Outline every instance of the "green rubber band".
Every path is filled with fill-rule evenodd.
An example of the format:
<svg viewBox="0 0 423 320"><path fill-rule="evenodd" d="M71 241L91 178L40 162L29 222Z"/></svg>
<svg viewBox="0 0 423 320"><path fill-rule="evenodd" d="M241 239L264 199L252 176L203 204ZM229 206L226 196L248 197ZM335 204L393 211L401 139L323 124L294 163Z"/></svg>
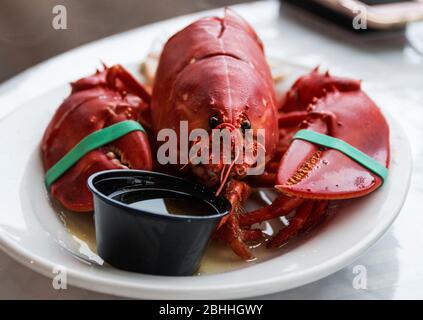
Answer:
<svg viewBox="0 0 423 320"><path fill-rule="evenodd" d="M323 146L329 148L337 150L341 152L372 172L377 175L382 179L382 182L385 182L388 176L388 169L383 165L366 154L342 140L323 134L319 133L309 130L299 130L292 139L298 139L306 141Z"/></svg>
<svg viewBox="0 0 423 320"><path fill-rule="evenodd" d="M88 153L121 137L133 131L140 131L145 133L144 129L138 122L131 120L126 120L96 131L87 136L83 139L75 146L53 166L45 173L45 183L48 188L59 178L77 162Z"/></svg>

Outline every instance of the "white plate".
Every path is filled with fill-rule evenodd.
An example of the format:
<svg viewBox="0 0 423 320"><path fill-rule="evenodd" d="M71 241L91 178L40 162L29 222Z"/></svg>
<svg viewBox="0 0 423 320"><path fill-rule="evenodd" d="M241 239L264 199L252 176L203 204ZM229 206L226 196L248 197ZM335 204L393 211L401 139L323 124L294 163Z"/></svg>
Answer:
<svg viewBox="0 0 423 320"><path fill-rule="evenodd" d="M274 250L260 262L255 264L236 263L230 257L223 269L237 269L227 272L189 277L165 277L135 274L118 270L101 264L101 259L91 252L88 245L71 236L61 220L62 216L57 214L50 204L43 185L42 171L38 148L42 134L54 111L69 91L66 84L22 103L12 114L0 121L0 178L0 247L17 260L31 268L49 277L55 276L54 271L60 265L66 269L69 284L106 293L136 298L239 298L281 291L311 282L326 276L349 264L374 243L390 226L399 212L407 193L411 168L410 148L407 139L396 121L388 117L391 130L392 159L389 179L385 185L368 197L343 203L340 211L318 229L275 254ZM88 239L91 231L87 229L78 234L79 239ZM218 268L208 266L207 272L219 270L222 265L218 263ZM129 64L132 70L136 68L134 64ZM82 225L87 226L86 220Z"/></svg>

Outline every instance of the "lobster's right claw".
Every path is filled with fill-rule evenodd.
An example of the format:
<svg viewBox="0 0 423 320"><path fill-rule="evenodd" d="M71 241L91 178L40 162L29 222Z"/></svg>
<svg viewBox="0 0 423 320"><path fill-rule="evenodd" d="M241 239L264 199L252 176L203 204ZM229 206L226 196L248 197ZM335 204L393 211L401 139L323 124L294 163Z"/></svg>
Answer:
<svg viewBox="0 0 423 320"><path fill-rule="evenodd" d="M141 85L137 83L127 71L120 66L113 66L86 78L79 80L72 85L73 89L71 94L59 107L45 132L41 145L42 157L45 170L49 169L70 151L77 144L84 138L93 132L125 120L132 120L139 121L142 113L148 107L144 99L147 94ZM146 134L140 131L133 131L110 143L86 154L79 161L57 180L52 184L50 189L52 197L58 200L65 208L78 212L93 211L92 195L87 186L87 180L90 175L96 172L107 170L127 168L151 170L152 166L152 158L150 148Z"/></svg>

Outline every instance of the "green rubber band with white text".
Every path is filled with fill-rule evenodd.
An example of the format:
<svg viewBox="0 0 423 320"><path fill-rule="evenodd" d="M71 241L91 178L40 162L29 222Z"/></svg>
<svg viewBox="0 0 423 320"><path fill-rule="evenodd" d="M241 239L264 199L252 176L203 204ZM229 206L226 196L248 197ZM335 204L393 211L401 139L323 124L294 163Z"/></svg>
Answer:
<svg viewBox="0 0 423 320"><path fill-rule="evenodd" d="M299 130L292 139L297 139L306 141L323 146L328 148L337 150L349 157L381 178L384 183L388 176L388 170L385 166L346 142L340 139L335 138L324 134L319 133L309 130Z"/></svg>
<svg viewBox="0 0 423 320"><path fill-rule="evenodd" d="M138 122L131 120L126 120L96 131L90 134L83 139L64 156L53 166L45 173L45 183L48 188L59 178L86 154L119 138L133 131L140 131L145 133L144 129Z"/></svg>

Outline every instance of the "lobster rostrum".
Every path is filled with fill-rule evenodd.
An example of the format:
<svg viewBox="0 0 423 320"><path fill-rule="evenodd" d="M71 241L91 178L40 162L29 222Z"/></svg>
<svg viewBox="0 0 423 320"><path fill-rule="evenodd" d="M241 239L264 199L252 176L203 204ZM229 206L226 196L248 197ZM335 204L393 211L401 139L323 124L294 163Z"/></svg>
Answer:
<svg viewBox="0 0 423 320"><path fill-rule="evenodd" d="M182 164L170 165L174 172L199 180L222 193L232 203L232 211L216 230L215 237L228 243L235 253L244 259L253 259L248 243L264 240L262 230L254 228L255 224L292 213L289 225L282 229L266 243L270 247L278 247L296 235L314 226L325 214L330 200L346 199L364 196L381 186L381 178L339 151L293 138L297 130L304 129L340 139L387 167L389 163L389 128L378 107L361 89L360 81L332 76L328 73L321 73L316 69L299 79L278 104L269 67L266 62L262 43L250 25L231 10L226 9L223 17L202 18L170 37L161 54L151 96L121 66L115 66L74 83L72 93L60 107L46 131L42 145L44 167L48 169L82 138L95 130L126 119L133 119L151 123L150 140L154 151L158 148L155 138L161 129L173 129L178 135L182 120L188 122L188 132L197 129L228 129L235 136L242 135L246 129L265 129L265 144L254 141L253 148L265 150L265 172L259 176L247 176L246 169L254 164L249 162L225 164L221 161L204 164ZM86 178L95 171L119 168L152 169L151 151L145 135L140 132L134 132L85 156L52 186L50 193L66 207L76 211L88 211L92 209L91 197L85 186ZM271 205L246 214L243 207L253 188L272 185L281 193Z"/></svg>

